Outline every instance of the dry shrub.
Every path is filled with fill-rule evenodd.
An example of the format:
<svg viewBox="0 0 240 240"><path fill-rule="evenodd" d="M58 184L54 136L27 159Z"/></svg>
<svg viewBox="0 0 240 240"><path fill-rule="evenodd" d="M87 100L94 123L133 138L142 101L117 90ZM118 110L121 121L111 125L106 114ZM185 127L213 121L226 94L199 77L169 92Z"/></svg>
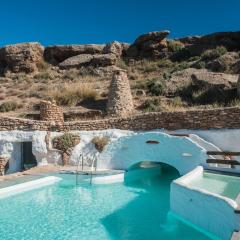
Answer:
<svg viewBox="0 0 240 240"><path fill-rule="evenodd" d="M57 103L58 105L75 106L80 102L84 100L95 100L97 96L97 94L96 90L94 90L92 85L91 84L83 83L71 83L67 84L64 84L48 91L47 94L46 98L50 99L54 99Z"/></svg>
<svg viewBox="0 0 240 240"><path fill-rule="evenodd" d="M17 102L11 101L7 101L9 102L5 102L0 105L0 112L6 112L13 111L19 108L22 108L23 107L22 104L18 104Z"/></svg>
<svg viewBox="0 0 240 240"><path fill-rule="evenodd" d="M54 138L52 142L53 142L53 147L63 152L68 152L66 151L70 148L72 148L77 145L80 141L80 137L77 135L76 135L69 133L65 133L61 136L57 137Z"/></svg>
<svg viewBox="0 0 240 240"><path fill-rule="evenodd" d="M102 152L107 144L108 144L109 140L109 138L105 136L101 137L96 136L96 137L93 138L91 142L94 144L96 149L100 152Z"/></svg>

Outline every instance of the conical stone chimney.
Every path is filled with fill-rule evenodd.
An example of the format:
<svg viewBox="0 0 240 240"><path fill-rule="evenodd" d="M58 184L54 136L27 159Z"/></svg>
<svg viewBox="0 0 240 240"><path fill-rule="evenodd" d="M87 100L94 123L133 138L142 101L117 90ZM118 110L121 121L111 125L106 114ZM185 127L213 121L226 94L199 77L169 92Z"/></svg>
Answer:
<svg viewBox="0 0 240 240"><path fill-rule="evenodd" d="M125 117L133 113L134 108L133 103L129 81L125 70L120 69L115 71L111 82L109 91L107 107L107 113L109 116L116 117Z"/></svg>
<svg viewBox="0 0 240 240"><path fill-rule="evenodd" d="M237 91L238 97L240 100L240 74L239 76L237 86Z"/></svg>

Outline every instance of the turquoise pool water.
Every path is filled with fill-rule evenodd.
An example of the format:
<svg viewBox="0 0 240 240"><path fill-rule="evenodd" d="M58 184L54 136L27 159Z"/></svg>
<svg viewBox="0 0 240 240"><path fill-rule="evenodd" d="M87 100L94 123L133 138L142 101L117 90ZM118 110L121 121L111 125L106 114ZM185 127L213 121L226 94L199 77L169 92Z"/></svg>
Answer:
<svg viewBox="0 0 240 240"><path fill-rule="evenodd" d="M91 186L86 184L75 187L75 175L60 175L64 180L54 185L24 193L0 200L0 239L7 240L100 240L106 239L127 240L183 239L186 240L190 239L201 240L213 239L194 228L173 217L169 212L169 198L170 184L172 180L178 177L178 173L165 169L162 175L150 177L125 184L118 184Z"/></svg>
<svg viewBox="0 0 240 240"><path fill-rule="evenodd" d="M193 187L201 188L206 190L232 199L235 200L240 192L240 177L231 176L227 175L212 173L208 172L204 172L203 175L198 177L191 181L189 185Z"/></svg>

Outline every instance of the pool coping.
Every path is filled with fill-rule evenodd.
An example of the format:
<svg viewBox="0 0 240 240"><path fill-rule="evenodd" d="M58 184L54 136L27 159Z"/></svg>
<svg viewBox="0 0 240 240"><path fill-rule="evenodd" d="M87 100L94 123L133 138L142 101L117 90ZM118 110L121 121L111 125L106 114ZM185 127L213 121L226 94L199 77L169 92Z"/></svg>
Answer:
<svg viewBox="0 0 240 240"><path fill-rule="evenodd" d="M40 188L46 186L54 184L57 182L62 180L61 178L54 176L48 176L46 177L41 178L34 180L28 181L23 183L15 184L11 186L5 187L0 189L0 199L7 197L8 197L19 194L25 192Z"/></svg>

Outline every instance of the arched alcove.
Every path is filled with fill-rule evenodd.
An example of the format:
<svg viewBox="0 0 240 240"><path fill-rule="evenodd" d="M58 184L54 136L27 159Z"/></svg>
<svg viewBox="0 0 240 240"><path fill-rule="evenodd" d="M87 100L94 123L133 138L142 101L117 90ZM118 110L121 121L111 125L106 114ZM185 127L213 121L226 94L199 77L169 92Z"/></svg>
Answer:
<svg viewBox="0 0 240 240"><path fill-rule="evenodd" d="M104 152L102 153L98 162L98 168L103 168L122 169L126 170L135 164L139 162L159 162L167 164L177 169L180 174L182 175L194 169L195 167L204 163L207 158L206 151L190 139L186 137L179 137L171 136L167 134L159 132L149 132L145 133L135 133L129 136L122 137L108 145ZM149 144L149 142L153 142L158 144Z"/></svg>

